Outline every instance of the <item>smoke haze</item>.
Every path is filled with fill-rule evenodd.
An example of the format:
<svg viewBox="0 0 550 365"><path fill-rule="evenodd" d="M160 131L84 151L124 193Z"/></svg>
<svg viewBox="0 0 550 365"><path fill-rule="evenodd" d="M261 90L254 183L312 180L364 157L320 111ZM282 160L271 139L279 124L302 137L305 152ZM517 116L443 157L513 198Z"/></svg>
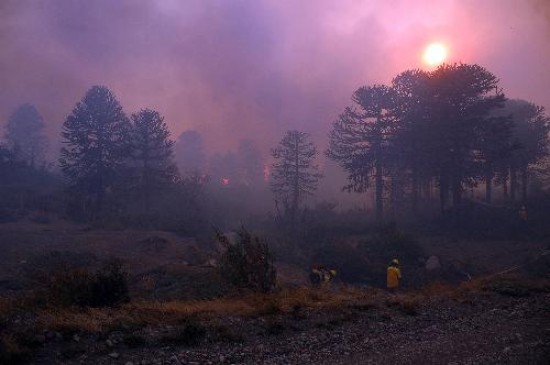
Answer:
<svg viewBox="0 0 550 365"><path fill-rule="evenodd" d="M218 152L237 148L240 140L253 139L265 152L279 141L285 131L294 128L310 133L321 151L325 149L330 125L349 102L352 91L363 85L388 82L402 70L422 67L420 54L430 41L442 41L450 46L450 62L478 63L495 74L509 97L525 99L550 108L550 68L550 6L543 0L522 2L513 0L373 1L344 0L340 1L250 0L221 1L211 0L94 0L1 0L0 9L0 120L4 123L17 106L26 102L34 104L43 116L52 139L57 140L62 122L91 85L106 85L114 92L128 114L146 107L155 109L163 114L175 140L185 130L195 130L203 135L207 152Z"/></svg>

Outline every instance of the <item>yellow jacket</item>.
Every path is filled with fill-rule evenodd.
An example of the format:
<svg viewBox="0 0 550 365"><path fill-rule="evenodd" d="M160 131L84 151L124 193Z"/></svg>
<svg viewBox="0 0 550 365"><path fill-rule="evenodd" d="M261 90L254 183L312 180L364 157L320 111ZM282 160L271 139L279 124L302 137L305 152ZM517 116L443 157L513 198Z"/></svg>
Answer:
<svg viewBox="0 0 550 365"><path fill-rule="evenodd" d="M387 288L397 288L399 285L399 279L401 279L401 273L399 268L394 266L389 266L387 269Z"/></svg>

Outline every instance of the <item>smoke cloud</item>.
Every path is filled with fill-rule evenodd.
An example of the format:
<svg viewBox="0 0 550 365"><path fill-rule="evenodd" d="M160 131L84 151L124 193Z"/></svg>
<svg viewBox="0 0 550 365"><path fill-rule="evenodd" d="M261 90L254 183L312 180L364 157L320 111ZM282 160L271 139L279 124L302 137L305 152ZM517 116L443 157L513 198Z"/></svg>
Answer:
<svg viewBox="0 0 550 365"><path fill-rule="evenodd" d="M443 41L451 48L450 62L477 63L487 68L500 78L505 91L510 97L526 99L550 108L550 77L549 6L543 1L486 0L402 1L314 0L185 0L3 0L0 4L0 118L2 125L19 104L33 103L43 116L53 139L57 139L63 121L90 86L100 84L109 87L117 96L128 114L146 107L156 109L164 116L175 139L187 129L202 133L207 151L218 152L237 148L240 140L252 139L266 151L278 142L287 129L298 129L310 133L321 150L325 150L331 124L349 102L352 92L359 86L376 83L387 83L398 73L407 69L422 67L420 53L429 41Z"/></svg>

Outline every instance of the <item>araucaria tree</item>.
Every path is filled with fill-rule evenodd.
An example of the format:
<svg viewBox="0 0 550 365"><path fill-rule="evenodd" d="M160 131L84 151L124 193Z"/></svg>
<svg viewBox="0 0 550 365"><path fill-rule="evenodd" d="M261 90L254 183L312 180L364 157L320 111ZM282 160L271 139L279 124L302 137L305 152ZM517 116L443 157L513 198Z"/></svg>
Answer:
<svg viewBox="0 0 550 365"><path fill-rule="evenodd" d="M296 216L301 204L308 195L312 195L318 187L319 179L323 176L319 172L318 166L313 162L317 154L317 150L313 143L309 141L309 135L303 132L293 130L287 132L276 148L272 149L271 153L275 161L272 165L271 189L279 200L284 204L285 214L288 214L292 223L295 223Z"/></svg>
<svg viewBox="0 0 550 365"><path fill-rule="evenodd" d="M25 163L33 169L37 164L44 161L44 156L46 145L46 136L43 134L44 124L42 117L34 106L30 104L23 104L11 115L7 123L5 136L8 146L14 154L16 159Z"/></svg>
<svg viewBox="0 0 550 365"><path fill-rule="evenodd" d="M338 162L348 172L349 190L361 192L370 187L373 179L376 195L375 201L377 219L382 217L385 190L389 190L394 202L407 191L411 192L411 207L416 209L420 192L423 186L431 187L434 182L439 187L441 211L445 211L449 205L449 195L452 195L452 206L459 207L464 188L474 186L482 178L488 181L487 199L490 200L490 185L497 168L510 148L509 140L511 125L507 118L498 118L492 113L502 106L506 97L498 90L498 79L485 69L477 65L460 64L456 65L443 65L431 72L407 71L397 76L390 87L378 85L358 89L353 95L354 105L345 109L335 123L330 135L330 145L327 155Z"/></svg>
<svg viewBox="0 0 550 365"><path fill-rule="evenodd" d="M174 142L170 138L170 133L165 122L163 117L156 111L148 109L144 109L131 116L130 142L131 170L132 172L131 177L137 192L144 198L146 210L150 205L150 198L154 193L174 180L177 170L173 161L173 148Z"/></svg>
<svg viewBox="0 0 550 365"><path fill-rule="evenodd" d="M521 199L525 202L527 198L527 190L529 179L529 167L534 165L544 157L548 155L550 124L550 118L545 113L544 108L524 100L508 100L503 111L501 113L510 117L513 123L512 136L512 150L501 173L501 178L505 183L510 178L510 198L515 201L519 186L521 185Z"/></svg>
<svg viewBox="0 0 550 365"><path fill-rule="evenodd" d="M107 190L113 186L127 158L129 147L128 139L130 124L122 109L121 105L108 88L103 86L93 86L87 92L82 101L78 103L63 125L62 136L65 147L61 148L60 166L63 172L77 191L85 195L92 202L92 210L95 214L101 211Z"/></svg>
<svg viewBox="0 0 550 365"><path fill-rule="evenodd" d="M390 159L391 137L396 126L395 112L396 92L392 89L381 84L369 87L360 87L353 95L354 105L345 109L336 122L330 134L330 146L327 152L328 156L339 163L348 174L349 185L344 188L351 191L363 192L374 183L376 198L376 218L381 219L383 212L384 175L389 171L391 161L396 159Z"/></svg>

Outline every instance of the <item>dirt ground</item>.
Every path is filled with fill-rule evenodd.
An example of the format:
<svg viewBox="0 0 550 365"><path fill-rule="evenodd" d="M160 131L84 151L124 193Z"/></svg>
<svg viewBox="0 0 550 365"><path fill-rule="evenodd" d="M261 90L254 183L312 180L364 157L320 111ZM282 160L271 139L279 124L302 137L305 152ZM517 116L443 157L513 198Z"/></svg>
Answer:
<svg viewBox="0 0 550 365"><path fill-rule="evenodd" d="M258 318L222 318L216 328L226 328L228 332L213 339L207 336L194 346L167 344L160 340L162 334L175 330L168 325L135 330L127 329L104 336L78 335L74 337L44 335L39 348L30 363L39 364L307 364L548 364L550 359L550 295L544 291L519 291L505 288L455 300L446 298L420 300L410 311L391 304L396 301L389 293L372 307L350 306L327 312L284 313ZM82 260L97 265L111 257L120 257L131 275L132 294L155 299L206 299L220 294L220 289L213 286L215 270L210 264L217 249L213 242L202 243L206 249L193 240L165 232L127 231L100 231L61 222L47 225L25 222L0 225L0 248L3 254L0 269L0 295L7 295L23 288L25 273L33 266L49 263L43 258L59 251L71 259ZM495 241L454 240L442 237L431 237L418 240L427 256L437 255L443 265L458 262L478 276L486 276L525 264L548 248L547 242L521 240ZM279 280L283 285L296 286L307 285L307 269L278 262ZM131 346L120 339L124 337L144 339L139 346ZM402 263L406 273L408 263Z"/></svg>

